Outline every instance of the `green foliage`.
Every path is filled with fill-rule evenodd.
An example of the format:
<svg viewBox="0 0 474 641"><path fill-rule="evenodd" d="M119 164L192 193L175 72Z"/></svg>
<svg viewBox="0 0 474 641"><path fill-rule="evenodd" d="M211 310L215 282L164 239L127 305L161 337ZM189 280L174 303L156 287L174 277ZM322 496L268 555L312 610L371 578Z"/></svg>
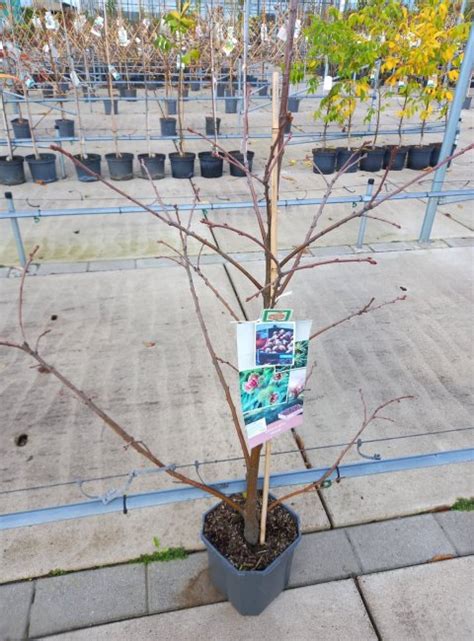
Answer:
<svg viewBox="0 0 474 641"><path fill-rule="evenodd" d="M54 569L50 571L47 576L51 577L60 576L67 574L67 571L60 569Z"/></svg>
<svg viewBox="0 0 474 641"><path fill-rule="evenodd" d="M165 562L178 559L185 559L189 555L183 547L179 547L161 548L159 539L157 537L153 537L153 543L156 549L154 552L148 554L144 554L137 558L129 561L129 563L142 563L146 565L155 562Z"/></svg>
<svg viewBox="0 0 474 641"><path fill-rule="evenodd" d="M457 511L474 511L474 497L469 498L458 498L453 505L451 509Z"/></svg>

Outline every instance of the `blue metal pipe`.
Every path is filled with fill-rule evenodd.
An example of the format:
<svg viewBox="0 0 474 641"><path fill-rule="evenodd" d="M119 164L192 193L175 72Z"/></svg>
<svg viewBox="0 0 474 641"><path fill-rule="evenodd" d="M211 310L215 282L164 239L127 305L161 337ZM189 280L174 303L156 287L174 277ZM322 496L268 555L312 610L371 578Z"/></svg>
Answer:
<svg viewBox="0 0 474 641"><path fill-rule="evenodd" d="M334 481L338 478L354 478L378 474L398 472L450 464L474 461L474 448L469 448L398 458L341 465L328 479ZM0 515L0 530L10 529L112 513L123 511L125 500L121 497L112 500L106 504L100 500L90 500L85 502ZM209 498L209 494L195 487L182 487L173 489L126 495L126 504L127 510L144 508L205 498ZM298 485L307 485L320 479L330 468L325 467L274 474L270 478L270 487L274 488ZM246 484L244 479L217 482L211 486L227 495L244 491ZM263 480L260 476L258 487L262 487Z"/></svg>
<svg viewBox="0 0 474 641"><path fill-rule="evenodd" d="M105 215L143 213L144 209L138 206L117 206L106 208L95 207L62 209L45 209L37 208L28 210L4 211L0 212L0 219L49 217L91 215ZM179 211L184 212L193 210L202 211L209 211L239 209L252 209L255 205L250 201L239 201L237 202L207 203L188 203L178 204ZM448 190L436 192L420 191L395 194L390 200L425 199L431 197L461 197L474 199L474 189L460 189L458 190ZM324 201L329 205L361 203L371 200L371 194L365 194L331 197ZM278 207L308 206L321 205L323 198L296 199L279 199ZM149 205L158 211L162 211L154 203ZM174 206L168 205L166 210L171 211L175 210ZM263 201L259 203L262 208L266 207ZM374 202L376 203L384 197L380 196Z"/></svg>

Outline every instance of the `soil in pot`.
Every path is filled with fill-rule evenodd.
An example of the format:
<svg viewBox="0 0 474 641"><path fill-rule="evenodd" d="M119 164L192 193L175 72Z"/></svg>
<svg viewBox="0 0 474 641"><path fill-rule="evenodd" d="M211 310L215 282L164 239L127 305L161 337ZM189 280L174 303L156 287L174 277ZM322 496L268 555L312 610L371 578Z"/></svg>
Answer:
<svg viewBox="0 0 474 641"><path fill-rule="evenodd" d="M119 155L115 153L107 153L105 156L108 166L111 180L123 181L133 179L133 159L134 155L131 153L123 153Z"/></svg>
<svg viewBox="0 0 474 641"><path fill-rule="evenodd" d="M166 111L169 116L178 114L177 113L177 99L173 98L166 98L164 99Z"/></svg>
<svg viewBox="0 0 474 641"><path fill-rule="evenodd" d="M233 164L229 163L230 167L230 175L237 177L245 177L245 172L238 167ZM244 164L244 155L239 151L235 150L229 152L229 155L242 164ZM247 153L247 159L249 171L252 171L253 160L254 156L254 152L249 150Z"/></svg>
<svg viewBox="0 0 474 641"><path fill-rule="evenodd" d="M399 171L404 169L408 152L410 147L405 147L393 145L389 145L385 151L383 164L383 168L386 169L391 161L390 170ZM398 148L394 151L392 156L392 150L396 147Z"/></svg>
<svg viewBox="0 0 474 641"><path fill-rule="evenodd" d="M360 156L360 152L356 150L344 148L338 148L336 158L336 170L339 171L349 160L351 165L347 169L346 167L345 173L355 173L358 169L358 160Z"/></svg>
<svg viewBox="0 0 474 641"><path fill-rule="evenodd" d="M21 156L14 156L8 160L8 156L0 156L0 183L4 185L15 185L24 183L26 180L24 170L24 158Z"/></svg>
<svg viewBox="0 0 474 641"><path fill-rule="evenodd" d="M75 125L74 120L66 119L56 119L55 122L56 129L57 129L61 138L73 138L75 135Z"/></svg>
<svg viewBox="0 0 474 641"><path fill-rule="evenodd" d="M218 178L222 176L223 172L223 160L222 156L216 156L211 153L213 152L206 151L198 154L199 160L200 162L201 176L207 178Z"/></svg>
<svg viewBox="0 0 474 641"><path fill-rule="evenodd" d="M177 136L176 123L176 118L160 118L160 127L162 136Z"/></svg>
<svg viewBox="0 0 474 641"><path fill-rule="evenodd" d="M288 97L288 111L295 113L299 111L300 98L292 96L294 97Z"/></svg>
<svg viewBox="0 0 474 641"><path fill-rule="evenodd" d="M163 179L165 176L165 154L158 153L151 156L146 153L138 154L138 159L141 170L141 175L143 178L155 180Z"/></svg>
<svg viewBox="0 0 474 641"><path fill-rule="evenodd" d="M11 122L15 139L31 139L31 132L30 128L29 121L25 119L19 120L21 119L13 119Z"/></svg>
<svg viewBox="0 0 474 641"><path fill-rule="evenodd" d="M103 100L104 106L104 110L106 115L111 115L112 111L112 103L113 101L113 105L114 115L118 114L118 100L114 98L112 102L110 99L105 99Z"/></svg>
<svg viewBox="0 0 474 641"><path fill-rule="evenodd" d="M56 158L55 154L49 153L41 153L38 158L33 154L26 156L25 159L28 164L32 177L33 181L42 184L51 183L57 181L56 164Z"/></svg>
<svg viewBox="0 0 474 641"><path fill-rule="evenodd" d="M216 117L216 126L214 129L214 118L212 117L206 117L206 135L209 136L213 136L216 132L219 136L220 130L220 128L221 118Z"/></svg>
<svg viewBox="0 0 474 641"><path fill-rule="evenodd" d="M242 516L225 503L221 503L208 513L205 520L203 532L208 541L236 568L240 570L257 570L262 571L281 555L283 551L293 543L298 536L298 525L293 516L284 506L279 505L268 513L266 529L266 539L265 544L250 545L244 538L244 522ZM240 493L230 497L237 503L243 506L244 500ZM258 521L260 521L260 500L259 498L258 511Z"/></svg>
<svg viewBox="0 0 474 641"><path fill-rule="evenodd" d="M312 150L313 158L313 172L317 174L321 173L325 175L334 173L335 169L337 152L336 153L336 149L326 148L318 149L316 148Z"/></svg>
<svg viewBox="0 0 474 641"><path fill-rule="evenodd" d="M360 169L364 171L371 172L376 172L382 169L385 152L385 148L379 147L366 148L368 149L363 150L362 155L360 162Z"/></svg>
<svg viewBox="0 0 474 641"><path fill-rule="evenodd" d="M422 170L428 168L430 165L431 155L433 151L433 145L421 145L417 146L412 146L409 150L408 154L407 167L414 170Z"/></svg>
<svg viewBox="0 0 474 641"><path fill-rule="evenodd" d="M96 173L96 174L101 175L101 156L98 154L92 154L88 153L86 157L82 157L79 153L73 157L78 160L84 165ZM76 173L79 181L84 182L94 182L99 179L91 175L82 168L75 164Z"/></svg>
<svg viewBox="0 0 474 641"><path fill-rule="evenodd" d="M169 157L171 165L172 176L179 179L190 178L194 177L194 163L196 154L188 152L181 155L177 152L169 153Z"/></svg>

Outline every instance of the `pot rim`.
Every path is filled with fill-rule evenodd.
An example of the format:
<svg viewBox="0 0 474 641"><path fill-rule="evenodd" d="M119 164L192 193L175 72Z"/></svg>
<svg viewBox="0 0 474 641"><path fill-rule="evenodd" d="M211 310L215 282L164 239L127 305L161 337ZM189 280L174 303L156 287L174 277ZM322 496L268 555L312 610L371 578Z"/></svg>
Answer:
<svg viewBox="0 0 474 641"><path fill-rule="evenodd" d="M209 151L202 151L204 152L199 152L198 155L199 159L209 159L218 161L222 161L225 157L220 155L215 156L213 152Z"/></svg>
<svg viewBox="0 0 474 641"><path fill-rule="evenodd" d="M130 152L122 152L119 157L115 152L111 152L106 154L105 155L106 160L117 160L117 161L133 159L134 158L134 154Z"/></svg>
<svg viewBox="0 0 474 641"><path fill-rule="evenodd" d="M238 150L232 150L234 151L229 151L228 154L229 155L235 158L236 157L241 156L243 159L244 154ZM253 157L255 154L255 152L251 150L247 150L247 157Z"/></svg>
<svg viewBox="0 0 474 641"><path fill-rule="evenodd" d="M15 155L12 156L11 160L8 160L8 155L4 155L0 156L0 163L9 164L22 164L25 159L23 156Z"/></svg>
<svg viewBox="0 0 474 641"><path fill-rule="evenodd" d="M77 159L82 161L84 160L86 161L90 159L97 160L95 159L100 159L103 157L99 154L93 153L89 153L87 154L87 158L84 158L80 153L78 154L74 154L73 157Z"/></svg>
<svg viewBox="0 0 474 641"><path fill-rule="evenodd" d="M146 158L163 160L166 158L166 154L160 153L156 153L152 156L148 153L141 153L137 155L138 160L139 159Z"/></svg>
<svg viewBox="0 0 474 641"><path fill-rule="evenodd" d="M335 148L327 147L325 148L313 148L312 150L312 154L319 153L332 154L336 154L338 150Z"/></svg>
<svg viewBox="0 0 474 641"><path fill-rule="evenodd" d="M241 576L264 576L271 573L279 560L290 552L300 543L302 536L300 519L298 514L285 504L281 504L291 515L294 519L296 523L298 532L297 536L293 542L286 548L281 553L272 563L263 570L239 570L208 540L204 533L204 526L207 515L215 509L220 504L216 504L204 513L202 519L202 525L200 537L204 544L216 552L227 567L230 570L235 574Z"/></svg>
<svg viewBox="0 0 474 641"><path fill-rule="evenodd" d="M168 154L169 158L174 160L176 159L185 160L189 160L193 159L194 160L196 156L196 154L192 152L186 152L182 155L178 152L172 152Z"/></svg>
<svg viewBox="0 0 474 641"><path fill-rule="evenodd" d="M24 157L27 162L41 163L45 162L49 162L56 159L56 155L52 153L45 152L39 154L40 158L36 158L35 154L30 154Z"/></svg>

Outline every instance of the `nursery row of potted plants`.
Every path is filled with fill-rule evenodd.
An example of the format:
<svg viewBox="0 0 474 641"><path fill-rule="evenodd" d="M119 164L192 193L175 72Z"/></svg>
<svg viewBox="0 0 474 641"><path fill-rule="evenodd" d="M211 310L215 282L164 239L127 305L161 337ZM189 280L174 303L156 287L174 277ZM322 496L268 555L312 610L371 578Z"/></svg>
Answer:
<svg viewBox="0 0 474 641"><path fill-rule="evenodd" d="M353 173L359 169L363 171L374 172L389 168L396 171L400 171L406 167L415 170L420 170L436 166L438 162L442 142L429 144L408 146L392 145L370 147L363 149L356 149L344 147L328 148L328 147L312 149L313 159L313 173L331 174L342 169L346 165L345 173Z"/></svg>
<svg viewBox="0 0 474 641"><path fill-rule="evenodd" d="M38 153L25 156L0 156L0 184L15 185L26 182L24 166L24 160L28 165L33 181L42 184L52 183L58 179L56 168L56 155L52 153ZM134 175L133 163L135 154L127 152L119 153L114 152L105 155L110 177L113 180L121 181L133 179ZM147 179L157 180L165 177L165 165L166 155L161 153L152 154L144 153L136 155L140 165L140 177ZM175 152L168 154L172 177L177 179L190 178L194 177L196 154L189 152ZM198 154L201 176L205 178L218 178L223 175L224 167L224 156L210 151L205 151ZM90 153L85 156L78 154L74 157L85 167L96 174L101 176L101 154ZM78 179L82 182L91 182L99 180L80 165L75 164ZM230 175L236 177L245 177L245 172L233 163L229 161ZM244 159L243 153L237 150L228 152L230 157L243 165ZM254 155L254 151L247 151L247 162L251 171Z"/></svg>

